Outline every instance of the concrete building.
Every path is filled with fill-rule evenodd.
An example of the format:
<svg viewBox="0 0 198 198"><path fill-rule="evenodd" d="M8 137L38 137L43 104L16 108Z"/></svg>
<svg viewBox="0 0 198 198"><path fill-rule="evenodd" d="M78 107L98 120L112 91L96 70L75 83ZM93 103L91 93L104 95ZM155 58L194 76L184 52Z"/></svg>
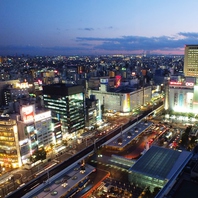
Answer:
<svg viewBox="0 0 198 198"><path fill-rule="evenodd" d="M86 127L90 127L95 124L96 124L97 121L101 119L101 109L99 103L99 102L95 97L94 95L91 95L90 98L86 98L85 103L86 101L86 124L85 122Z"/></svg>
<svg viewBox="0 0 198 198"><path fill-rule="evenodd" d="M138 108L150 101L152 96L152 89L150 86L138 89L128 88L125 85L124 87L119 89L115 89L114 91L108 92L107 89L107 85L105 84L101 84L100 89L101 90L89 90L89 95L95 95L96 97L100 102L100 104L104 106L104 110L112 111L117 112L124 112L122 113L130 112L134 109Z"/></svg>
<svg viewBox="0 0 198 198"><path fill-rule="evenodd" d="M10 85L15 86L18 82L19 84L19 80L8 80L4 81L0 81L0 104L3 104L4 96L4 90L10 86Z"/></svg>
<svg viewBox="0 0 198 198"><path fill-rule="evenodd" d="M18 131L19 144L22 162L24 164L28 161L30 156L37 150L42 147L45 148L49 147L50 145L55 143L55 139L52 127L51 115L51 111L50 110L40 111L36 111L34 105L27 105L25 106L21 106L20 109L20 115L16 115L16 117L18 128L19 133Z"/></svg>
<svg viewBox="0 0 198 198"><path fill-rule="evenodd" d="M185 48L184 66L184 72L185 76L187 76L198 77L198 45L186 45Z"/></svg>
<svg viewBox="0 0 198 198"><path fill-rule="evenodd" d="M188 77L183 80L182 80L178 78L174 80L172 79L170 79L169 86L169 109L173 110L177 112L192 113L197 113L198 107L198 86L194 84L196 84L196 78L190 77L192 78L188 78Z"/></svg>

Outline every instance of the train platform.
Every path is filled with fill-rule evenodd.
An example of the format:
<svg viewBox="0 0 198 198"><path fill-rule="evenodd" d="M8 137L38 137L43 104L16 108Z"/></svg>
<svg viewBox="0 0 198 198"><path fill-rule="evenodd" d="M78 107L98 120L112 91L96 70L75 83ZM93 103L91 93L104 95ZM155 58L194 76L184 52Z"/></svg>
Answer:
<svg viewBox="0 0 198 198"><path fill-rule="evenodd" d="M73 191L78 189L81 183L86 182L86 180L91 173L95 171L95 167L93 167L87 164L85 164L83 170L82 169L78 163L75 166L65 172L63 172L60 176L55 178L51 178L33 190L26 194L23 198L59 198L62 196L67 197L67 194L72 193Z"/></svg>
<svg viewBox="0 0 198 198"><path fill-rule="evenodd" d="M120 131L122 132L114 138L109 142L106 145L106 147L116 148L118 149L122 149L128 145L133 140L137 139L140 134L150 127L153 123L148 121L147 122L143 121L140 121L140 122L130 128L127 128L127 130Z"/></svg>

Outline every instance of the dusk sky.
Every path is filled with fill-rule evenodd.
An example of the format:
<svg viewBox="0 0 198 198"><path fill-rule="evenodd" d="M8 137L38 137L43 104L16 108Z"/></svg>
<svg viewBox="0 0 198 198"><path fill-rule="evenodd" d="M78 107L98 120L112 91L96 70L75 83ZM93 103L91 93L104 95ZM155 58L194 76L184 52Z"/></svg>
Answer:
<svg viewBox="0 0 198 198"><path fill-rule="evenodd" d="M41 55L86 55L109 54L141 54L145 52L152 54L184 54L184 48L185 44L198 44L198 16L197 12L198 6L198 1L194 0L0 0L0 55L14 55L18 54Z"/></svg>

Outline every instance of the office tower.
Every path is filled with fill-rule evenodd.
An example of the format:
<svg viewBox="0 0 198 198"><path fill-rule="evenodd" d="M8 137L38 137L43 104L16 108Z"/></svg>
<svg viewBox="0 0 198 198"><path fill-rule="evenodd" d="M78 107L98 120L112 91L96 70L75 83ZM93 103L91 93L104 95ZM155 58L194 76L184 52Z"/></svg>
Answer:
<svg viewBox="0 0 198 198"><path fill-rule="evenodd" d="M184 66L184 75L187 76L198 77L198 45L186 45L185 48Z"/></svg>
<svg viewBox="0 0 198 198"><path fill-rule="evenodd" d="M85 122L84 101L84 93L83 86L78 85L64 84L54 84L50 85L47 85L43 87L43 96L44 104L45 108L50 109L52 113L52 119L60 122L61 126L61 132L63 132L57 136L62 136L62 138L67 138L70 136L76 136L76 133L81 132L83 132L83 130L85 126Z"/></svg>

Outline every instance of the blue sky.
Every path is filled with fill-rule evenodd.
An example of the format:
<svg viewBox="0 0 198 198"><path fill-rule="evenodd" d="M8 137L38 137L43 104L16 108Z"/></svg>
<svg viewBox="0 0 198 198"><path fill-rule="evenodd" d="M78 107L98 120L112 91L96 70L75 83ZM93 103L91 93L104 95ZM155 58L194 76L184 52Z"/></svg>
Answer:
<svg viewBox="0 0 198 198"><path fill-rule="evenodd" d="M61 55L120 54L140 54L144 52L164 54L184 54L184 48L185 44L198 44L198 28L197 24L198 18L197 10L198 6L198 1L194 0L0 0L0 55L28 54L37 55Z"/></svg>

